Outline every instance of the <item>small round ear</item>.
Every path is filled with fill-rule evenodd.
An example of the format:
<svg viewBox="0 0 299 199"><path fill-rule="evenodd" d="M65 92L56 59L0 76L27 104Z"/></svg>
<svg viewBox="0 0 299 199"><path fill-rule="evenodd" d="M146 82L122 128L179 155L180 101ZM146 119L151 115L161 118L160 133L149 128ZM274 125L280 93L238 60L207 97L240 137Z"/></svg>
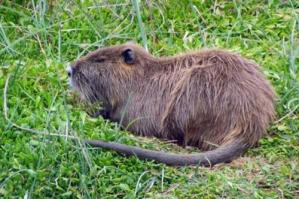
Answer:
<svg viewBox="0 0 299 199"><path fill-rule="evenodd" d="M131 49L127 49L123 51L122 55L124 59L124 62L127 64L134 64L135 62L135 54L133 50Z"/></svg>

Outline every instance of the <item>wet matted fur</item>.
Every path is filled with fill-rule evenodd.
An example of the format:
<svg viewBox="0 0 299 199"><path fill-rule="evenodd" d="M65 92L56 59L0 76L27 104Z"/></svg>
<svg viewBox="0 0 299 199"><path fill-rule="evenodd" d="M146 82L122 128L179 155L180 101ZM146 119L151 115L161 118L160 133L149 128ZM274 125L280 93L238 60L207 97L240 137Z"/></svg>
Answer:
<svg viewBox="0 0 299 199"><path fill-rule="evenodd" d="M124 44L99 49L81 58L72 64L70 77L71 83L84 99L90 102L103 102L103 108L100 112L104 117L121 124L137 135L152 136L170 140L176 140L179 144L196 146L208 152L192 155L178 155L141 149L115 143L96 141L85 141L90 145L112 149L128 155L134 155L143 159L151 159L171 165L187 165L191 164L210 165L228 161L240 155L248 148L257 144L260 138L264 135L269 124L273 119L275 114L274 104L275 94L272 88L260 70L257 64L236 54L218 49L211 49L196 51L174 56L157 58L148 53L140 46L133 44Z"/></svg>

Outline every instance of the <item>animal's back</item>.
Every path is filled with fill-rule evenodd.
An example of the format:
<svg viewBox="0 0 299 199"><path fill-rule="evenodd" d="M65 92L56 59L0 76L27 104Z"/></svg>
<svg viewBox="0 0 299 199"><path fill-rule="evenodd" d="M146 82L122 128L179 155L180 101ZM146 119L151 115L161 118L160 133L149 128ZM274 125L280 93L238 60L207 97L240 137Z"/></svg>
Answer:
<svg viewBox="0 0 299 199"><path fill-rule="evenodd" d="M275 113L273 103L275 96L274 92L255 63L243 58L238 55L219 50L209 50L186 55L184 67L179 66L179 70L173 70L173 73L179 73L175 76L182 76L177 82L175 87L171 92L164 114L162 123L165 133L171 135L175 131L184 132L184 140L185 144L198 146L205 150L210 149L216 146L230 142L238 137L243 137L249 146L255 145L261 136L266 133L267 126L273 118Z"/></svg>

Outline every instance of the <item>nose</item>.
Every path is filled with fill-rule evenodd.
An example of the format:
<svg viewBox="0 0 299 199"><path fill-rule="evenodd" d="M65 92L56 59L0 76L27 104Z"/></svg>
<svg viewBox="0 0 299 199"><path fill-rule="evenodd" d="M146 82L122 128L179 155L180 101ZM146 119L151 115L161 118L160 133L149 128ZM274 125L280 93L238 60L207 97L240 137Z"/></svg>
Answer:
<svg viewBox="0 0 299 199"><path fill-rule="evenodd" d="M75 69L70 63L67 68L67 73L69 78L70 77L74 75Z"/></svg>

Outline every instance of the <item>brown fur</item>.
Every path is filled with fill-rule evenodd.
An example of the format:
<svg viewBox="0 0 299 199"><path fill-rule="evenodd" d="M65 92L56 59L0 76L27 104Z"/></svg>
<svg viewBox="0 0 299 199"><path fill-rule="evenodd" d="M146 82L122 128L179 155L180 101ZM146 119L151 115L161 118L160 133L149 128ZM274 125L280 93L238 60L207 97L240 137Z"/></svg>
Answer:
<svg viewBox="0 0 299 199"><path fill-rule="evenodd" d="M216 49L197 51L175 56L158 58L154 57L139 46L132 44L125 44L100 49L91 53L77 61L72 66L75 70L71 80L75 88L82 94L83 98L91 102L102 101L104 110L108 118L117 122L122 122L122 126L126 127L135 134L145 136L153 136L170 140L176 140L181 143L198 147L204 150L210 150L218 146L228 145L237 139L242 139L242 144L248 147L254 146L265 133L268 126L275 114L274 105L275 93L256 64L236 54ZM133 63L126 63L122 53L129 49L134 55Z"/></svg>

